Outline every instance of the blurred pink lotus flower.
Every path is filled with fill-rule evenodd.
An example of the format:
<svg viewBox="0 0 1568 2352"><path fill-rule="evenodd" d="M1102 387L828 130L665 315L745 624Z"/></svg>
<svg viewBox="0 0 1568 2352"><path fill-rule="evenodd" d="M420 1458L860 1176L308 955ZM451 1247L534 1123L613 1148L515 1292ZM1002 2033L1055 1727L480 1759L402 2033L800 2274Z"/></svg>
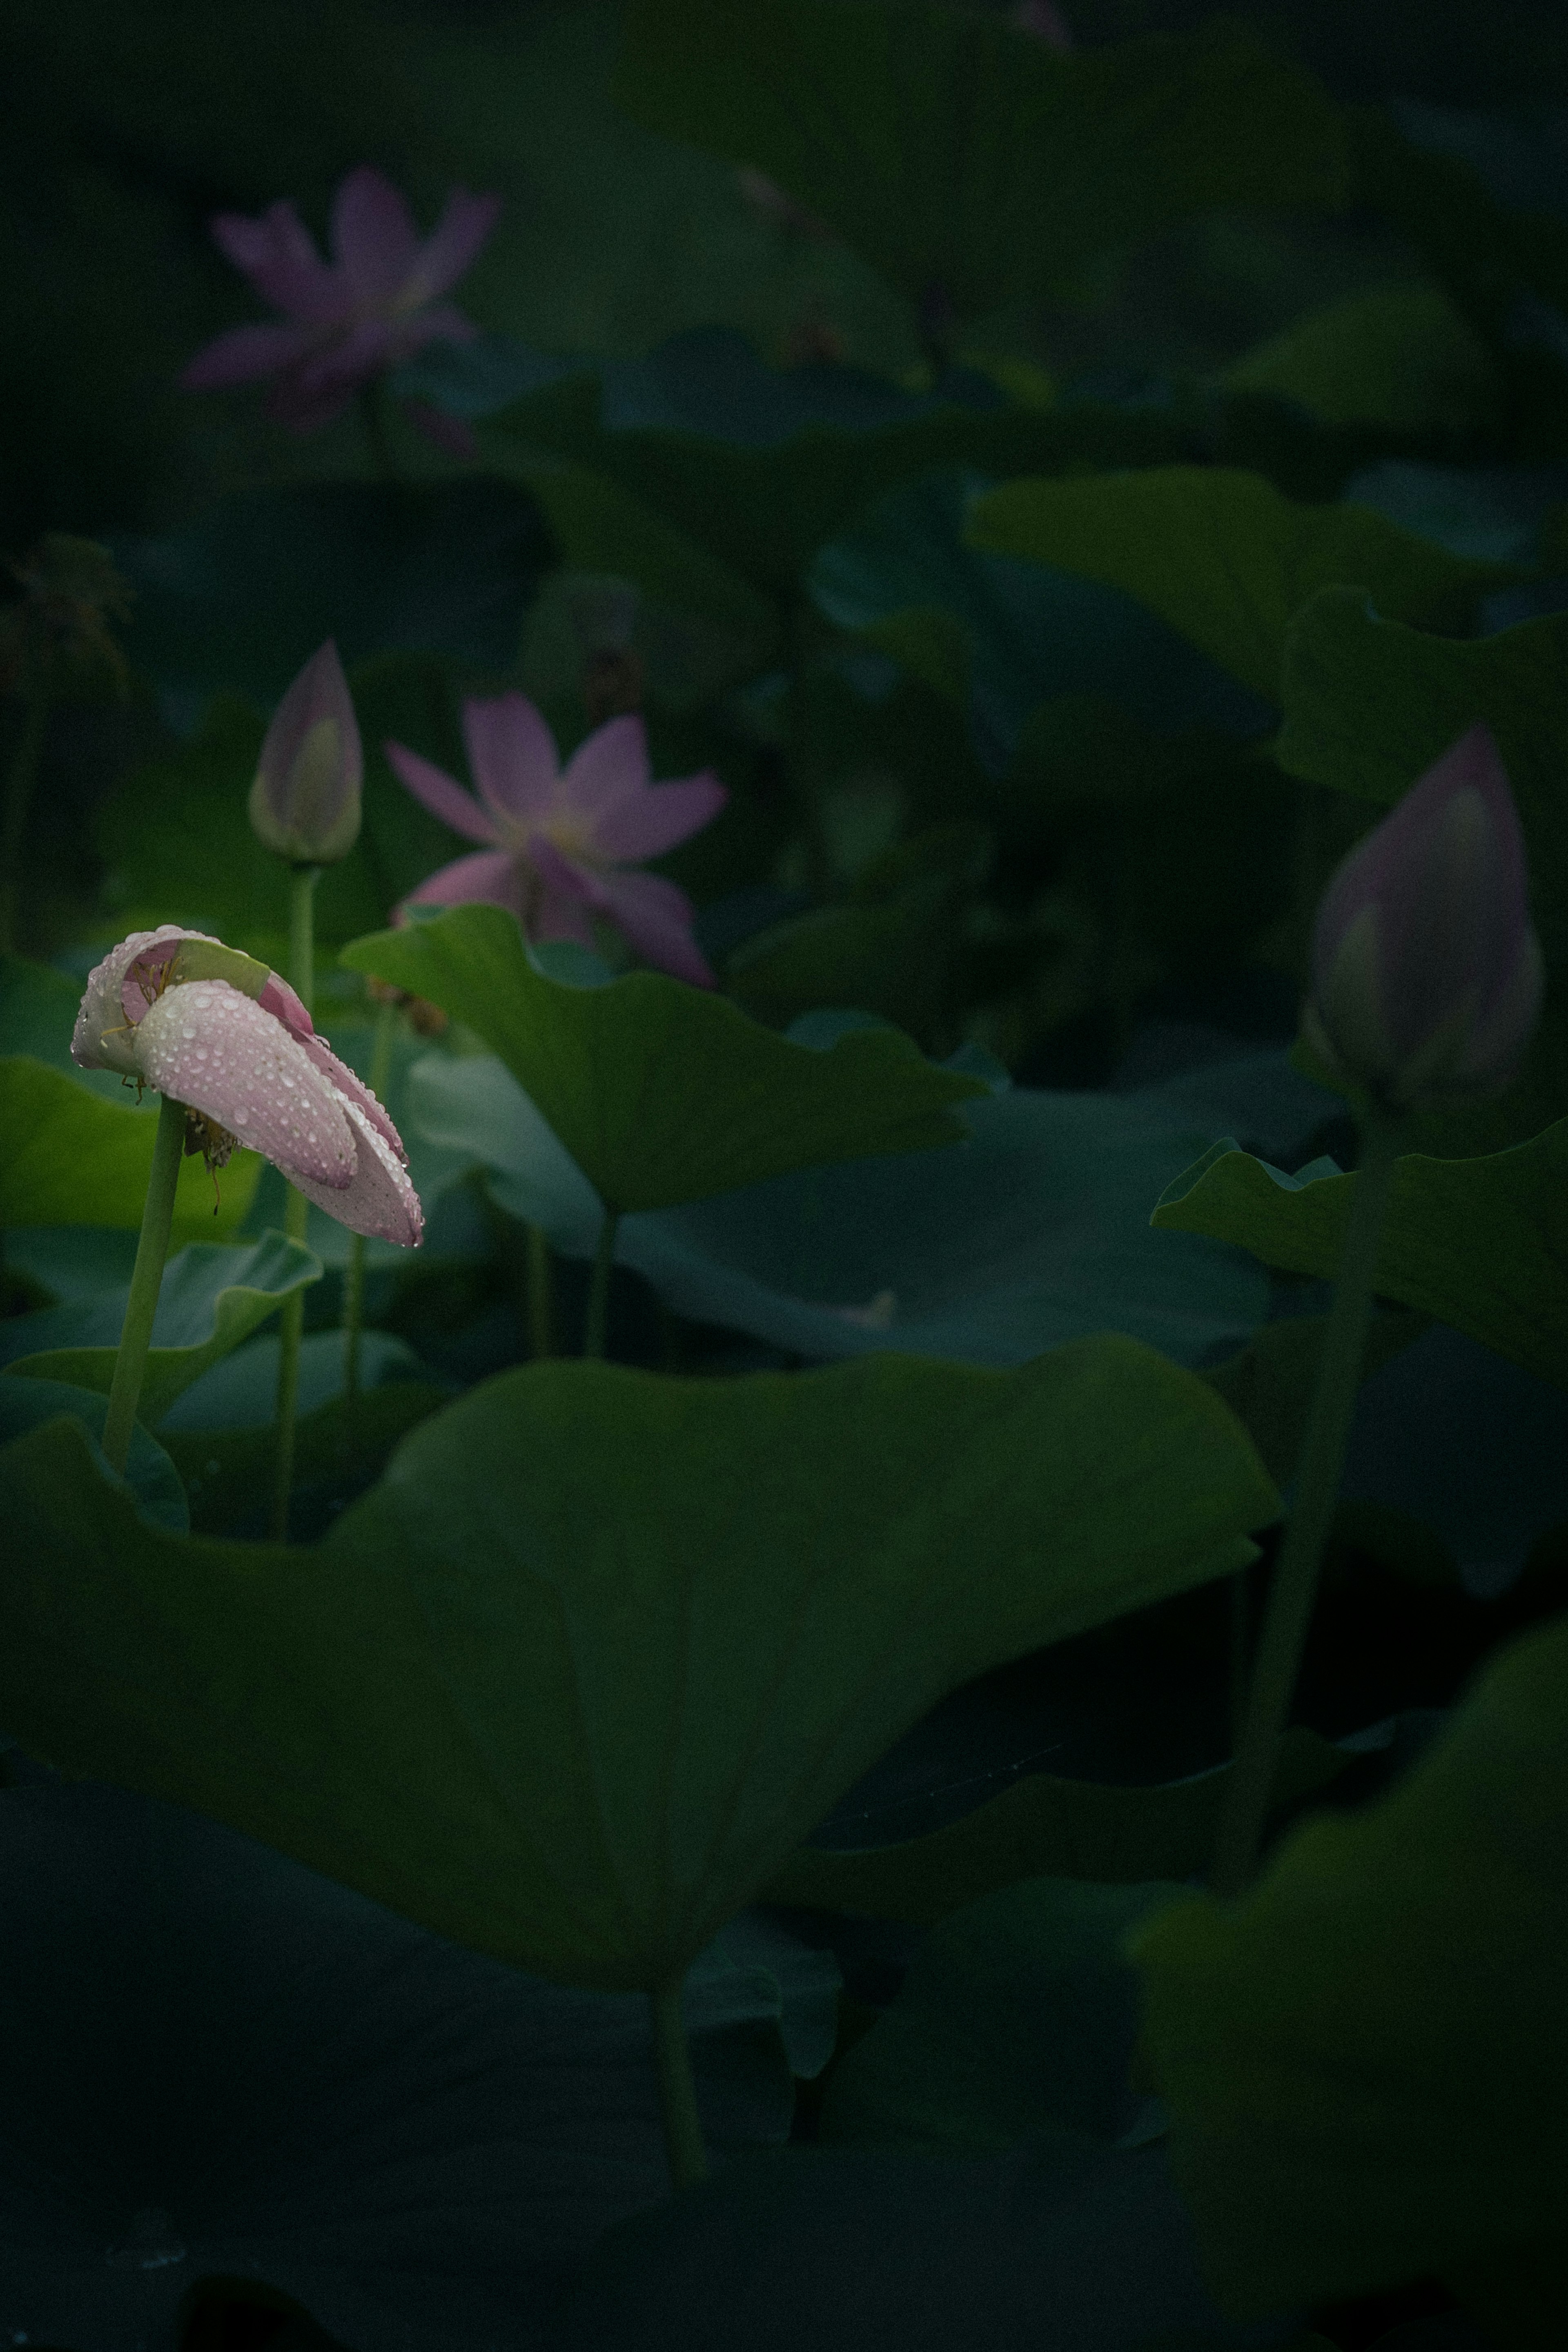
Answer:
<svg viewBox="0 0 1568 2352"><path fill-rule="evenodd" d="M1321 900L1313 936L1310 990L1302 1031L1310 1045L1341 1075L1365 1088L1386 1113L1501 1092L1512 1077L1536 1024L1543 986L1542 951L1530 920L1523 840L1501 756L1489 728L1478 723L1450 748L1339 867Z"/></svg>
<svg viewBox="0 0 1568 2352"><path fill-rule="evenodd" d="M352 1231L413 1247L423 1238L422 1205L405 1171L406 1156L395 1128L374 1096L316 1034L300 997L274 972L207 935L172 925L128 936L92 971L81 1002L69 1050L79 1066L112 1069L186 1106L186 1155L201 1150L212 1169L225 1165L237 1144L255 1149L277 1166L303 1194Z"/></svg>
<svg viewBox="0 0 1568 2352"><path fill-rule="evenodd" d="M333 641L328 640L299 673L279 703L264 739L247 804L252 829L267 846L296 865L320 865L340 861L353 846L362 826L363 746L351 696Z"/></svg>
<svg viewBox="0 0 1568 2352"><path fill-rule="evenodd" d="M1016 27L1063 52L1069 51L1074 47L1073 35L1066 20L1051 0L1019 0L1011 17Z"/></svg>
<svg viewBox="0 0 1568 2352"><path fill-rule="evenodd" d="M411 213L398 191L375 169L364 165L350 173L334 194L331 221L331 262L323 261L291 203L278 201L258 218L225 213L213 218L210 230L218 247L286 319L238 327L218 337L190 362L179 380L185 390L211 390L270 377L276 378L268 414L304 434L326 423L344 410L353 395L432 341L471 341L479 331L458 308L438 299L465 273L489 236L501 200L455 189L433 234L421 244ZM468 428L420 403L409 403L410 416L446 446L472 447Z"/></svg>
<svg viewBox="0 0 1568 2352"><path fill-rule="evenodd" d="M684 893L666 877L626 871L621 862L658 856L712 820L729 797L712 772L652 784L644 721L635 714L616 717L586 737L562 772L555 740L537 708L519 692L464 703L463 729L478 800L433 764L395 741L385 745L388 761L407 789L456 833L490 846L444 867L411 893L409 903L440 905L487 901L510 908L531 940L594 943L593 914L607 918L646 961L698 985L714 986L714 975L692 939L693 908Z"/></svg>

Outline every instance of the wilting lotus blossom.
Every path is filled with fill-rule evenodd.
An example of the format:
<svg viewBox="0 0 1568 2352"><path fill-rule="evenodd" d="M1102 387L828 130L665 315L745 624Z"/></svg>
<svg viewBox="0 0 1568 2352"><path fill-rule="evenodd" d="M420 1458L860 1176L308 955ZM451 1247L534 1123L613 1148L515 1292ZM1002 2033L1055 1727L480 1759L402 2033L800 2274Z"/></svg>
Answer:
<svg viewBox="0 0 1568 2352"><path fill-rule="evenodd" d="M324 262L291 203L279 200L257 218L226 213L213 217L211 232L221 251L285 319L231 329L195 356L179 380L186 390L210 390L274 377L268 414L305 434L341 414L354 394L432 341L471 341L479 331L462 311L439 299L468 269L490 233L500 207L500 199L455 189L433 234L421 243L409 209L398 191L375 169L363 165L346 175L332 201L330 235L332 259ZM452 443L452 421L412 403L409 413L435 438ZM472 438L458 430L466 452Z"/></svg>
<svg viewBox="0 0 1568 2352"><path fill-rule="evenodd" d="M70 1044L73 1059L83 1067L110 1069L186 1107L186 1155L202 1152L210 1169L224 1166L237 1144L252 1148L272 1161L306 1197L353 1231L411 1246L422 1240L422 1206L405 1171L406 1155L393 1123L373 1094L316 1034L300 999L275 972L206 935L173 926L130 935L90 973Z"/></svg>
<svg viewBox="0 0 1568 2352"><path fill-rule="evenodd" d="M1314 930L1310 993L1303 1016L1303 1034L1315 1051L1392 1113L1501 1091L1514 1074L1538 1018L1542 987L1542 955L1529 917L1524 844L1501 756L1488 727L1479 723L1449 749L1338 869L1323 898Z"/></svg>
<svg viewBox="0 0 1568 2352"><path fill-rule="evenodd" d="M485 900L514 911L531 940L593 943L595 913L612 922L647 962L700 985L713 986L715 978L692 938L693 908L684 893L666 877L625 870L626 863L661 854L710 821L728 799L725 788L710 772L654 785L641 717L617 716L588 735L562 771L554 739L537 708L520 693L465 701L462 726L478 800L436 766L395 741L384 746L393 769L410 792L455 832L488 846L441 869L411 893L411 903L446 906Z"/></svg>
<svg viewBox="0 0 1568 2352"><path fill-rule="evenodd" d="M267 846L296 865L323 865L343 858L358 838L362 815L363 752L353 701L333 642L329 639L298 675L278 705L264 740L247 805L252 828Z"/></svg>

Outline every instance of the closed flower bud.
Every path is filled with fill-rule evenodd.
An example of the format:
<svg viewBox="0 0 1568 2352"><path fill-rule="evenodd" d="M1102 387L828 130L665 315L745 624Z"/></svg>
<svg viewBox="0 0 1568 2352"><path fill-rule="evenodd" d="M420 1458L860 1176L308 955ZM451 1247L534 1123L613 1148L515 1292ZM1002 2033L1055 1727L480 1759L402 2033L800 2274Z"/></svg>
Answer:
<svg viewBox="0 0 1568 2352"><path fill-rule="evenodd" d="M361 827L363 759L361 740L348 686L333 643L330 639L302 669L279 702L265 737L247 806L254 832L268 847L297 865L321 865L339 861L353 847Z"/></svg>
<svg viewBox="0 0 1568 2352"><path fill-rule="evenodd" d="M1478 723L1439 760L1339 868L1321 900L1313 937L1310 992L1302 1021L1306 1042L1341 1076L1363 1088L1386 1114L1500 1093L1516 1072L1539 1015L1542 984L1542 951L1530 920L1523 842L1505 770L1490 730Z"/></svg>

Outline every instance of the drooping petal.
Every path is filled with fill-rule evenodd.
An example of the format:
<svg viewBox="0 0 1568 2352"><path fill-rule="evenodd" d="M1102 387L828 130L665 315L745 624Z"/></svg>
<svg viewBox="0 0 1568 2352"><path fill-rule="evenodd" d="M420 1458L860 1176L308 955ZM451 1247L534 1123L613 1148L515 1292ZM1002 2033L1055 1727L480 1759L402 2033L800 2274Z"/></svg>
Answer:
<svg viewBox="0 0 1568 2352"><path fill-rule="evenodd" d="M216 339L194 357L176 380L180 388L189 391L223 389L271 376L302 360L319 338L321 330L313 326L265 322L237 327Z"/></svg>
<svg viewBox="0 0 1568 2352"><path fill-rule="evenodd" d="M607 859L633 864L662 853L710 822L724 806L730 794L717 776L706 772L691 778L659 783L605 811L595 826L595 849Z"/></svg>
<svg viewBox="0 0 1568 2352"><path fill-rule="evenodd" d="M438 870L407 895L407 903L443 905L491 903L502 906L521 919L525 901L525 882L519 856L510 852L492 851L465 856Z"/></svg>
<svg viewBox="0 0 1568 2352"><path fill-rule="evenodd" d="M457 834L470 840L493 845L500 839L494 818L452 778L426 759L390 739L384 744L384 752L395 775L415 798Z"/></svg>
<svg viewBox="0 0 1568 2352"><path fill-rule="evenodd" d="M372 1089L333 1052L323 1037L313 1034L298 1041L310 1062L362 1119L368 1120L404 1166L407 1156L395 1126Z"/></svg>
<svg viewBox="0 0 1568 2352"><path fill-rule="evenodd" d="M382 302L392 299L411 271L418 246L416 228L407 205L398 190L374 167L362 166L351 172L339 185L332 202L330 236L332 255L359 302Z"/></svg>
<svg viewBox="0 0 1568 2352"><path fill-rule="evenodd" d="M211 980L172 987L151 1006L134 1033L137 1066L148 1084L216 1121L292 1178L302 1177L341 1190L353 1176L358 1148L343 1106L330 1081L314 1068L298 1041L260 1003L222 981Z"/></svg>
<svg viewBox="0 0 1568 2352"><path fill-rule="evenodd" d="M70 1046L71 1057L82 1067L111 1069L132 1078L142 1074L135 1055L134 1025L123 1002L128 978L137 962L158 961L176 950L180 941L195 939L212 945L221 945L212 936L169 924L158 929L132 933L114 947L90 972L79 1010ZM134 1007L138 1021L143 1007Z"/></svg>
<svg viewBox="0 0 1568 2352"><path fill-rule="evenodd" d="M418 1246L423 1235L422 1206L405 1171L357 1102L344 1106L355 1134L357 1154L354 1173L347 1185L337 1189L298 1175L292 1180L304 1195L351 1231L408 1246Z"/></svg>
<svg viewBox="0 0 1568 2352"><path fill-rule="evenodd" d="M279 200L258 217L228 214L215 215L209 225L211 236L226 258L246 276L262 297L296 319L319 323L347 315L352 301L346 283L321 257L291 203Z"/></svg>
<svg viewBox="0 0 1568 2352"><path fill-rule="evenodd" d="M270 973L258 1000L261 1007L281 1022L293 1036L301 1040L307 1039L315 1034L310 1014L298 993L276 972Z"/></svg>
<svg viewBox="0 0 1568 2352"><path fill-rule="evenodd" d="M468 268L491 233L502 205L498 195L477 196L461 188L454 188L435 229L417 250L412 269L401 289L401 300L405 306L424 305L447 291Z"/></svg>
<svg viewBox="0 0 1568 2352"><path fill-rule="evenodd" d="M600 816L651 788L651 773L645 724L640 715L627 714L611 719L589 733L572 756L563 773L562 796L567 807L596 835Z"/></svg>
<svg viewBox="0 0 1568 2352"><path fill-rule="evenodd" d="M610 870L596 877L600 889L596 901L646 962L700 987L715 987L715 976L692 937L693 907L685 893L665 877Z"/></svg>
<svg viewBox="0 0 1568 2352"><path fill-rule="evenodd" d="M514 692L493 698L468 698L463 704L462 725L471 769L480 796L498 817L522 821L541 819L554 807L559 760L554 738L538 709L522 694Z"/></svg>

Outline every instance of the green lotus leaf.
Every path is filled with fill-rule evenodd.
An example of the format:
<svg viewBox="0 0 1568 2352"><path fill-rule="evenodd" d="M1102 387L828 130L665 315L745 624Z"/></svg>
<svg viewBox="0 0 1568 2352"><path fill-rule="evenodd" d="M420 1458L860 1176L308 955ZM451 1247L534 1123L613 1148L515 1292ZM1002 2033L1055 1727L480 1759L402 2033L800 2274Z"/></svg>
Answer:
<svg viewBox="0 0 1568 2352"><path fill-rule="evenodd" d="M886 1029L857 1029L823 1053L775 1035L723 999L658 973L637 971L605 987L576 988L547 980L530 959L517 920L502 908L476 905L454 908L430 922L352 942L342 961L439 1004L494 1047L606 1205L619 1213L670 1207L812 1164L956 1141L965 1132L952 1107L986 1090L980 1081L929 1064L908 1037Z"/></svg>
<svg viewBox="0 0 1568 2352"><path fill-rule="evenodd" d="M1281 1846L1258 1886L1242 1901L1184 1900L1143 1926L1131 1945L1145 1990L1145 2046L1172 2116L1173 2169L1195 2216L1211 2284L1237 2315L1262 2314L1489 2263L1500 2273L1528 2270L1530 2242L1559 2244L1568 2190L1560 2087L1568 2073L1568 2014L1562 1999L1562 1955L1568 1934L1568 1623L1559 1618L1498 1657L1407 1778L1372 1808L1305 1824ZM1547 2352L1568 2321L1560 2261L1543 2265L1534 2325L1503 2327L1498 2340Z"/></svg>
<svg viewBox="0 0 1568 2352"><path fill-rule="evenodd" d="M163 1271L138 1409L141 1421L153 1427L184 1390L234 1350L279 1308L285 1298L321 1279L321 1264L301 1244L272 1231L249 1246L192 1243L169 1259ZM107 1394L111 1385L129 1291L120 1289L8 1319L0 1326L0 1360L12 1374L63 1382Z"/></svg>
<svg viewBox="0 0 1568 2352"><path fill-rule="evenodd" d="M970 509L969 543L984 551L1054 565L1134 595L1243 683L1279 705L1289 625L1313 595L1330 583L1358 583L1385 613L1458 632L1481 590L1521 576L1510 567L1460 558L1365 509L1350 504L1306 505L1286 498L1259 475L1223 467L1172 466L1106 478L1013 482L977 497Z"/></svg>
<svg viewBox="0 0 1568 2352"><path fill-rule="evenodd" d="M666 1982L758 1891L865 1769L947 1691L988 1667L1244 1565L1279 1499L1239 1425L1200 1381L1136 1343L1109 1337L1071 1344L1012 1374L889 1357L800 1375L681 1381L579 1360L504 1373L422 1424L319 1545L287 1548L156 1536L92 1469L84 1433L68 1423L34 1432L5 1457L11 1544L0 1567L0 1719L44 1760L193 1806L279 1847L444 1935L566 1981L630 1989Z"/></svg>
<svg viewBox="0 0 1568 2352"><path fill-rule="evenodd" d="M138 1109L129 1090L120 1103L25 1053L0 1056L0 1226L141 1226L158 1117L153 1098ZM172 1233L175 1243L228 1235L245 1220L262 1161L252 1152L237 1152L216 1188L198 1156L184 1160L178 1181Z"/></svg>
<svg viewBox="0 0 1568 2352"><path fill-rule="evenodd" d="M1526 1144L1471 1160L1441 1160L1413 1152L1399 1158L1379 1249L1375 1285L1379 1296L1452 1325L1540 1378L1568 1387L1568 1123L1565 1118ZM1356 1176L1313 1167L1289 1177L1226 1141L1215 1145L1163 1194L1151 1220L1156 1226L1231 1241L1274 1266L1330 1280L1337 1275Z"/></svg>

